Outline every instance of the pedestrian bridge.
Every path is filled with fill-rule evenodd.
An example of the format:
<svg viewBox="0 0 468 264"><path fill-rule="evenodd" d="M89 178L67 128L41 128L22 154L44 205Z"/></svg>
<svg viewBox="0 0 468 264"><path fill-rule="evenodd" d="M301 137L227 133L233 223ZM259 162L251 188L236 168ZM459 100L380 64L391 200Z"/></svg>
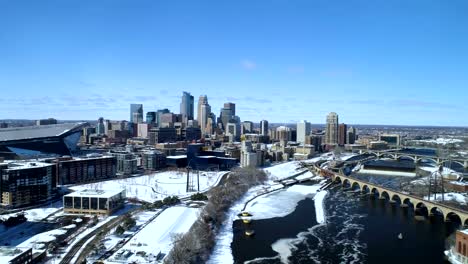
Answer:
<svg viewBox="0 0 468 264"><path fill-rule="evenodd" d="M468 159L448 159L442 158L435 156L429 156L425 155L413 154L402 152L397 151L399 150L384 150L380 151L366 150L361 150L359 154L368 154L376 156L376 158L390 158L396 160L403 158L407 158L412 160L417 163L423 160L427 160L435 162L437 165L441 165L445 163L450 162L455 163L461 165L464 169L468 169Z"/></svg>
<svg viewBox="0 0 468 264"><path fill-rule="evenodd" d="M399 191L393 190L367 182L351 177L340 174L314 166L314 171L317 173L331 178L333 182L338 182L345 186L348 185L354 189L358 189L363 193L368 193L376 195L381 199L386 199L393 203L396 203L405 206L413 206L414 210L421 210L422 212L426 211L426 216L438 214L443 216L443 219L447 221L456 221L463 225L468 226L468 212L458 208L432 201L425 200L419 197Z"/></svg>

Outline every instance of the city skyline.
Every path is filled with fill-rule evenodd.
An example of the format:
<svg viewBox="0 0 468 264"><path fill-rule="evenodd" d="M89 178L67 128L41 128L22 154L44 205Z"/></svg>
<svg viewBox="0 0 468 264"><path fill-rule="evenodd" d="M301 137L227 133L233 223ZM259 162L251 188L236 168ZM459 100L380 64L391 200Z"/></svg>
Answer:
<svg viewBox="0 0 468 264"><path fill-rule="evenodd" d="M468 45L467 18L462 11L468 6L466 2L429 4L423 1L383 3L365 6L342 2L337 9L335 3L301 1L294 4L237 2L233 4L184 4L143 1L136 5L130 1L104 2L56 3L52 4L5 1L0 4L0 24L3 25L0 44L0 86L9 92L1 98L0 119L54 117L58 119L93 120L100 116L118 120L128 118L128 103L143 103L148 110L167 108L178 113L180 94L188 90L193 96L208 95L213 112L218 113L224 102L235 102L241 120L268 120L273 123L294 123L305 118L312 123L323 123L322 118L334 110L348 123L362 124L466 126L468 110L465 102L468 83L464 69L468 68Z"/></svg>

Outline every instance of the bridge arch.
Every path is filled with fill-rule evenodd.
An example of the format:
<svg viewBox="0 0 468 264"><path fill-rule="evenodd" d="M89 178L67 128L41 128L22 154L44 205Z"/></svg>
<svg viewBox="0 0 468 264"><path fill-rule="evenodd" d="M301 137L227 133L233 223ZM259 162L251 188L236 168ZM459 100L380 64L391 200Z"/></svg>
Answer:
<svg viewBox="0 0 468 264"><path fill-rule="evenodd" d="M406 198L403 200L403 204L407 205L409 207L413 207L414 209L414 205L410 198Z"/></svg>
<svg viewBox="0 0 468 264"><path fill-rule="evenodd" d="M397 204L401 204L402 202L400 196L398 194L394 194L391 198L391 200L396 202Z"/></svg>
<svg viewBox="0 0 468 264"><path fill-rule="evenodd" d="M417 157L415 161L415 157L409 155L403 154L401 155L396 155L396 159L399 160L403 158L407 158L413 160L411 161L417 162Z"/></svg>
<svg viewBox="0 0 468 264"><path fill-rule="evenodd" d="M463 224L461 218L457 213L453 212L449 212L449 214L448 212L445 218L448 221L450 221L454 223L459 226L462 224Z"/></svg>
<svg viewBox="0 0 468 264"><path fill-rule="evenodd" d="M433 158L427 157L420 157L422 158L417 158L417 162L424 161L431 161L435 164L439 165L438 162L438 160Z"/></svg>
<svg viewBox="0 0 468 264"><path fill-rule="evenodd" d="M390 196L387 191L383 191L380 196L381 198L385 198L386 200L390 200Z"/></svg>
<svg viewBox="0 0 468 264"><path fill-rule="evenodd" d="M468 227L468 218L466 218L464 222L464 226L467 227Z"/></svg>
<svg viewBox="0 0 468 264"><path fill-rule="evenodd" d="M389 153L387 152L383 152L385 153L380 153L379 158L386 158L384 157L388 158L388 157L392 159L396 159L396 154Z"/></svg>
<svg viewBox="0 0 468 264"><path fill-rule="evenodd" d="M356 190L360 190L361 188L360 184L357 182L353 182L351 186L351 189Z"/></svg>
<svg viewBox="0 0 468 264"><path fill-rule="evenodd" d="M377 197L380 197L380 193L378 189L374 187L374 188L371 189L371 194L372 194Z"/></svg>
<svg viewBox="0 0 468 264"><path fill-rule="evenodd" d="M361 192L366 194L369 193L370 193L370 188L368 187L369 186L364 184L362 187Z"/></svg>
<svg viewBox="0 0 468 264"><path fill-rule="evenodd" d="M442 218L442 220L445 220L445 216L443 211L439 208L437 206L433 206L429 211L430 215L431 215L437 218Z"/></svg>
<svg viewBox="0 0 468 264"><path fill-rule="evenodd" d="M416 213L418 213L420 215L424 216L426 218L430 217L429 216L429 212L427 206L422 202L420 202L416 204L415 209Z"/></svg>
<svg viewBox="0 0 468 264"><path fill-rule="evenodd" d="M338 176L337 175L334 179L334 182L341 183L342 183L342 181L340 177Z"/></svg>
<svg viewBox="0 0 468 264"><path fill-rule="evenodd" d="M347 187L345 188L351 187L351 183L349 179L344 179L342 183L343 187Z"/></svg>

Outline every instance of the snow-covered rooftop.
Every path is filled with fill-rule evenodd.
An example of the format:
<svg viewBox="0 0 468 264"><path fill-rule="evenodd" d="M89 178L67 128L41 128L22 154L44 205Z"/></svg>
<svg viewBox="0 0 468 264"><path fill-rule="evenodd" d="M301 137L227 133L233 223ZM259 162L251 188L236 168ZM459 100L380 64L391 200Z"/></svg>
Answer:
<svg viewBox="0 0 468 264"><path fill-rule="evenodd" d="M197 158L216 158L216 156L197 156Z"/></svg>
<svg viewBox="0 0 468 264"><path fill-rule="evenodd" d="M180 159L187 158L187 155L177 155L173 156L167 156L167 159Z"/></svg>
<svg viewBox="0 0 468 264"><path fill-rule="evenodd" d="M119 194L126 191L124 189L116 190L98 190L90 189L86 189L84 190L78 191L65 195L65 197L90 197L105 198L109 198Z"/></svg>
<svg viewBox="0 0 468 264"><path fill-rule="evenodd" d="M1 246L0 249L0 263L8 263L16 257L29 249L30 248L16 247L11 247Z"/></svg>
<svg viewBox="0 0 468 264"><path fill-rule="evenodd" d="M0 163L1 164L8 164L8 166L7 170L19 170L33 168L38 168L42 167L53 166L53 164L43 162L31 161L7 161Z"/></svg>

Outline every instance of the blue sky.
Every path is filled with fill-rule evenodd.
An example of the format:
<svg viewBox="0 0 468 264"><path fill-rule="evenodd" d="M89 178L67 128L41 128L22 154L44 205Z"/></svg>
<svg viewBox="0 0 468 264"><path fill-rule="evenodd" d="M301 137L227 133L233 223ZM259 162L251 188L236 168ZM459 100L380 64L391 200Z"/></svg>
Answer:
<svg viewBox="0 0 468 264"><path fill-rule="evenodd" d="M225 101L233 101L241 119L257 122L262 119L278 122L293 122L303 119L316 123L324 123L327 112L336 111L343 123L358 124L439 125L468 126L468 1L408 1L404 0L358 1L351 0L301 1L271 0L201 1L111 0L107 1L67 0L43 1L0 0L0 118L24 118L95 119L101 116L111 119L128 119L129 103L143 103L145 112L165 108L178 112L182 91L190 91L197 101L199 95L206 94L216 116Z"/></svg>

